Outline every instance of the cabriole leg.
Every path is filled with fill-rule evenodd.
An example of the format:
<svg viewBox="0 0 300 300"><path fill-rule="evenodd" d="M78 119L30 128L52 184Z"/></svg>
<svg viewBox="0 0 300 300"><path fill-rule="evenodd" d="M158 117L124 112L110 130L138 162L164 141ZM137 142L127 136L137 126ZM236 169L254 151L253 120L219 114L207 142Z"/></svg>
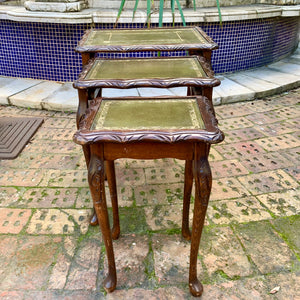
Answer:
<svg viewBox="0 0 300 300"><path fill-rule="evenodd" d="M95 144L90 146L91 152L91 157L88 172L88 179L91 193L93 200L94 207L99 223L105 245L108 263L108 275L104 281L103 285L107 292L111 292L115 290L117 281L116 275L116 271L112 239L106 202L105 193L105 178L104 165L103 144Z"/></svg>
<svg viewBox="0 0 300 300"><path fill-rule="evenodd" d="M112 205L113 213L113 220L112 237L114 240L119 238L120 231L119 217L118 208L117 192L116 185L116 181L115 172L114 161L105 161L105 179L107 179L109 187ZM98 225L98 221L97 216L94 209L93 215L90 220L90 226L94 226Z"/></svg>
<svg viewBox="0 0 300 300"><path fill-rule="evenodd" d="M191 242L190 259L189 284L190 291L192 295L197 297L201 296L203 291L203 287L201 283L197 277L197 259L200 241L206 213L208 203L211 190L212 180L211 172L210 167L208 161L209 147L205 144L196 144L195 147L194 173L195 183L195 196L194 211Z"/></svg>
<svg viewBox="0 0 300 300"><path fill-rule="evenodd" d="M120 232L120 225L119 221L118 204L117 194L116 181L115 170L114 161L106 161L106 174L109 187L111 200L113 213L113 219L112 238L115 240L119 238Z"/></svg>
<svg viewBox="0 0 300 300"><path fill-rule="evenodd" d="M185 162L185 166L184 187L183 207L182 222L182 235L186 240L190 240L191 238L191 233L189 227L189 213L191 194L193 182L193 170L192 166L193 162L192 160L188 160L186 161Z"/></svg>
<svg viewBox="0 0 300 300"><path fill-rule="evenodd" d="M79 103L77 111L76 118L77 129L79 129L79 124L86 112L86 110L88 107L88 94L87 90L81 90L79 89L78 91Z"/></svg>

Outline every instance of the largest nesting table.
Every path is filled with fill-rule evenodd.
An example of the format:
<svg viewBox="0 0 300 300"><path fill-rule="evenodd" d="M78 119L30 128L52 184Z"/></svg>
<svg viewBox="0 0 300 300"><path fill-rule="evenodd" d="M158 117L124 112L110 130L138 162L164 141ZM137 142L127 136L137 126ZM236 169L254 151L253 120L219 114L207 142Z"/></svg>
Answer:
<svg viewBox="0 0 300 300"><path fill-rule="evenodd" d="M186 238L191 239L189 278L189 284L190 292L195 296L200 296L204 290L197 276L197 258L200 240L210 194L212 179L208 159L210 145L222 141L224 137L223 133L218 129L211 102L206 97L196 96L179 98L129 98L113 99L97 98L91 102L84 119L80 123L79 129L74 136L74 142L90 149L90 154L88 166L88 180L95 210L97 215L105 244L108 262L108 275L104 281L104 288L110 293L116 288L117 278L112 239L118 238L119 232L119 224L114 223L112 232L110 228L105 195L105 180L104 163L108 162L106 169L112 201L114 218L118 213L117 202L116 181L113 166L113 160L121 158L146 159L169 158L181 159L192 162L185 170L184 198L183 203L190 202L190 193L185 191L187 186L191 186L195 178L195 191L194 212L192 228L192 233L186 231Z"/></svg>
<svg viewBox="0 0 300 300"><path fill-rule="evenodd" d="M193 87L195 94L201 95L207 97L211 103L213 87L218 86L221 82L214 75L206 61L203 57L195 56L187 56L185 57L169 57L129 59L110 59L94 58L90 60L88 64L84 66L83 70L78 79L74 82L73 86L78 89L79 101L77 116L77 126L79 127L81 120L85 118L86 112L92 99L91 94L95 94L94 91L98 89L97 94L101 95L102 88L118 88L123 89L143 87L167 88L180 86ZM188 227L188 203L185 204L183 212L183 219L184 227ZM83 145L83 149L87 164L89 164L90 154L89 146ZM91 220L91 225L96 225L98 221L95 214ZM186 168L189 168L191 161L186 160ZM213 111L213 105L210 106Z"/></svg>

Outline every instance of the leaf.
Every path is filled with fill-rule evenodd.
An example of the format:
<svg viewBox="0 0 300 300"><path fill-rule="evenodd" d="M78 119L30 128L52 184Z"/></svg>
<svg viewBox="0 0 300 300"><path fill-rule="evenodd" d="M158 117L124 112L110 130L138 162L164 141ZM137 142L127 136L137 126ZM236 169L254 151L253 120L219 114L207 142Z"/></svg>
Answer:
<svg viewBox="0 0 300 300"><path fill-rule="evenodd" d="M176 0L176 1L178 8L178 9L180 13L183 24L183 26L186 26L186 24L183 12L180 4L179 0Z"/></svg>
<svg viewBox="0 0 300 300"><path fill-rule="evenodd" d="M280 286L277 286L271 290L270 293L271 294L275 294L280 290Z"/></svg>
<svg viewBox="0 0 300 300"><path fill-rule="evenodd" d="M220 24L222 27L222 17L221 13L219 0L216 0L217 6L219 17Z"/></svg>
<svg viewBox="0 0 300 300"><path fill-rule="evenodd" d="M162 27L163 25L163 14L164 4L164 0L160 0L159 13L159 27Z"/></svg>
<svg viewBox="0 0 300 300"><path fill-rule="evenodd" d="M118 13L114 26L114 29L116 27L119 19L121 15L124 5L126 1L127 0L122 0L120 5Z"/></svg>
<svg viewBox="0 0 300 300"><path fill-rule="evenodd" d="M136 11L137 11L137 7L138 7L139 0L136 0L135 5L133 11L133 19L134 19Z"/></svg>
<svg viewBox="0 0 300 300"><path fill-rule="evenodd" d="M147 26L149 29L150 25L151 13L151 0L147 0Z"/></svg>
<svg viewBox="0 0 300 300"><path fill-rule="evenodd" d="M172 17L172 21L174 27L175 25L175 0L171 0L171 5Z"/></svg>

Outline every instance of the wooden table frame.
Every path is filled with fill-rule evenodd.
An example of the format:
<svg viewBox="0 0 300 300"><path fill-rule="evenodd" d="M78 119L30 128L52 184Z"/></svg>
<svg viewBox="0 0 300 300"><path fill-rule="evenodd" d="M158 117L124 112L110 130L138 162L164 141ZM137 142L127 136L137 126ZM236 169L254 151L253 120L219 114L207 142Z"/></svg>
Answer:
<svg viewBox="0 0 300 300"><path fill-rule="evenodd" d="M191 88L189 95L201 95L207 97L211 102L212 100L213 87L220 85L220 80L214 77L214 72L211 70L209 62L204 57L192 56L189 58L193 58L197 59L206 75L205 77L177 78L167 78L163 79L147 78L142 79L138 78L129 80L125 79L111 78L113 79L91 80L87 80L86 77L89 71L97 60L98 59L93 59L84 67L77 80L73 84L74 88L78 89L79 102L76 119L78 128L80 121L84 116L86 110L89 106L89 101L97 97L102 97L102 88L116 88L123 89L144 87L167 88L185 86ZM159 61L169 59L167 56L163 58L154 58L153 61L159 63ZM178 57L177 60L183 60L190 57ZM94 93L98 89L97 95ZM143 60L148 60L145 57Z"/></svg>
<svg viewBox="0 0 300 300"><path fill-rule="evenodd" d="M148 159L167 158L181 159L186 161L184 188L182 234L185 238L191 240L189 279L189 288L193 296L200 296L203 291L203 287L197 276L197 258L201 236L211 189L212 179L208 158L210 145L221 142L224 138L223 133L218 129L211 101L204 97L189 97L196 99L204 123L205 129L175 130L140 130L136 131L112 130L89 130L103 98L92 100L85 116L80 123L79 129L74 136L74 141L82 146L90 154L85 156L87 160L88 172L88 179L95 210L97 215L105 244L108 262L108 275L104 281L104 288L110 293L116 288L117 280L115 262L112 239L118 239L120 231L117 194L114 164L114 160L120 158ZM108 216L105 192L105 176L104 165L107 161L106 172L111 195L113 214L113 227L111 232ZM188 218L190 201L193 179L195 179L195 191L194 214L191 233L189 229ZM167 99L167 97L159 98L152 99Z"/></svg>
<svg viewBox="0 0 300 300"><path fill-rule="evenodd" d="M87 64L91 58L95 57L96 53L115 53L136 52L149 51L153 52L187 51L189 55L194 55L203 56L211 64L211 55L212 51L218 49L218 45L199 27L193 26L188 26L186 27L172 27L152 28L148 29L144 28L136 29L132 28L129 33L127 29L91 29L86 31L75 50L80 53L81 53L83 66ZM137 43L125 45L121 43L109 44L111 43L103 44L96 44L88 45L87 41L91 35L96 32L104 33L109 32L121 32L126 35L126 39L130 40L133 32L140 32L152 35L152 42ZM167 44L165 43L158 44L153 37L153 32L158 32L172 29L173 31L180 30L188 32L193 31L196 37L198 36L202 41L196 40L190 43L179 41Z"/></svg>
<svg viewBox="0 0 300 300"><path fill-rule="evenodd" d="M132 79L128 80L124 79L116 79L89 80L85 79L89 71L97 60L96 58L92 59L83 69L77 80L73 84L74 88L78 89L79 103L76 118L77 124L77 128L79 128L79 124L84 117L89 106L89 102L94 98L102 95L102 88L118 88L122 89L142 87L171 88L169 87L187 86L189 89L189 94L196 95L201 95L207 97L212 103L212 97L213 87L220 85L220 80L214 77L214 74L210 67L210 65L204 57L192 56L190 57L179 57L175 60L184 60L192 57L198 61L206 75L205 77L183 78L167 78L163 79L147 78L139 79L141 78ZM94 226L99 223L95 214L91 219L90 224ZM159 61L169 59L167 56L163 58L156 58L152 61L159 63ZM84 151L86 158L89 154L88 151L84 147ZM214 113L213 104L212 106L211 106ZM145 57L143 60L148 60ZM108 59L105 61L112 61Z"/></svg>

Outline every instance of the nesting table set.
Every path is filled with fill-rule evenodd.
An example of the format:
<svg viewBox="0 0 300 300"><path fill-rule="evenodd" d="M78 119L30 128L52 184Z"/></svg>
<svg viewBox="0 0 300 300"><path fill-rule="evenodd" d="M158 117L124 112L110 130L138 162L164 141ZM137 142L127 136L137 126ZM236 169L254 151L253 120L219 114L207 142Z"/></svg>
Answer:
<svg viewBox="0 0 300 300"><path fill-rule="evenodd" d="M114 160L121 158L147 159L172 158L185 160L185 171L182 228L182 236L191 241L189 280L190 293L194 296L200 296L204 290L197 276L197 258L200 240L210 193L212 180L208 159L210 145L224 140L224 134L218 129L212 102L212 89L220 83L211 70L211 51L218 47L200 28L194 27L177 28L92 30L86 32L76 49L82 56L83 69L78 79L74 83L74 87L78 89L79 101L77 116L77 131L74 136L74 141L82 145L88 170L88 180L93 201L95 213L90 224L99 223L105 244L108 263L108 275L104 282L104 288L110 293L116 288L117 278L112 239L119 238L120 230ZM143 97L102 98L102 88L114 88L123 89L144 87L167 88L186 86L189 94L183 97ZM147 51L179 51L186 51L188 55L180 57L162 57L105 59L97 57L96 53L116 53ZM113 225L111 230L109 222L105 194L105 178L107 178L113 208ZM190 233L188 218L193 181L195 181L195 197L192 230Z"/></svg>

